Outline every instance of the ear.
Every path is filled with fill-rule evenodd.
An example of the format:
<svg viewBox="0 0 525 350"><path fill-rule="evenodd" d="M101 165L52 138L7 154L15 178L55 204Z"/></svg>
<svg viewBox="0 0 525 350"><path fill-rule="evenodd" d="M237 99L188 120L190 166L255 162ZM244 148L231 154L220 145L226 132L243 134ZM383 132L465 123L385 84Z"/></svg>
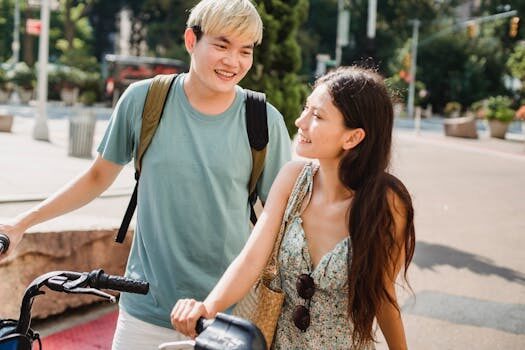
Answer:
<svg viewBox="0 0 525 350"><path fill-rule="evenodd" d="M366 136L365 130L361 128L358 128L349 130L345 136L345 139L343 144L343 148L344 150L348 150L353 148L357 146Z"/></svg>
<svg viewBox="0 0 525 350"><path fill-rule="evenodd" d="M184 33L184 40L186 49L190 55L193 51L197 41L196 35L195 34L191 28L186 28L185 32Z"/></svg>

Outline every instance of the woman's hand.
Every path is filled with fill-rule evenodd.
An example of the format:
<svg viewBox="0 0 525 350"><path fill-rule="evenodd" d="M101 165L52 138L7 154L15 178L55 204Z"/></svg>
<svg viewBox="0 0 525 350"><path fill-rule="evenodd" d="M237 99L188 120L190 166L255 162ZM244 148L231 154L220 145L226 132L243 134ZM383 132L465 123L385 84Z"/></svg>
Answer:
<svg viewBox="0 0 525 350"><path fill-rule="evenodd" d="M201 317L208 318L212 318L216 315L209 312L204 303L191 299L179 299L171 312L171 323L174 329L194 339L197 336L196 327L197 320Z"/></svg>

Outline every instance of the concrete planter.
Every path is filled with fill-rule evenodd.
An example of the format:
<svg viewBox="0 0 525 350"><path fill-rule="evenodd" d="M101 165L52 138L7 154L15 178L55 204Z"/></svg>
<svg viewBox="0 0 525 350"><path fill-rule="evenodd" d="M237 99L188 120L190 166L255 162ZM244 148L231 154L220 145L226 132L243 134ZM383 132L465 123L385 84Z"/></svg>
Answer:
<svg viewBox="0 0 525 350"><path fill-rule="evenodd" d="M509 122L501 122L503 121L493 119L488 121L489 126L490 136L495 138L504 139L507 131L508 130Z"/></svg>
<svg viewBox="0 0 525 350"><path fill-rule="evenodd" d="M470 114L469 116L454 118L450 118L444 119L444 131L446 136L460 137L465 138L478 138L476 123L476 118Z"/></svg>
<svg viewBox="0 0 525 350"><path fill-rule="evenodd" d="M26 89L21 87L17 87L17 90L16 90L22 104L29 104L29 103L31 100L33 95L34 89Z"/></svg>
<svg viewBox="0 0 525 350"><path fill-rule="evenodd" d="M72 88L62 88L60 91L60 96L61 100L66 104L64 105L70 106L74 105L77 102L79 93L79 89L76 87Z"/></svg>
<svg viewBox="0 0 525 350"><path fill-rule="evenodd" d="M2 89L0 89L0 104L4 104L8 103L11 93L11 91Z"/></svg>
<svg viewBox="0 0 525 350"><path fill-rule="evenodd" d="M0 113L0 132L11 132L12 127L14 118L12 115L1 115Z"/></svg>

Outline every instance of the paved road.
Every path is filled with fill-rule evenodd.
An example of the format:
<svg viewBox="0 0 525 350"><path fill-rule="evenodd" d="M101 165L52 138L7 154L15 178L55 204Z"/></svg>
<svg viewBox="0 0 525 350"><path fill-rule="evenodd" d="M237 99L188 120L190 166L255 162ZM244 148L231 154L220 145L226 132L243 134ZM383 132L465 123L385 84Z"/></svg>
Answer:
<svg viewBox="0 0 525 350"><path fill-rule="evenodd" d="M396 130L393 158L393 170L406 184L413 196L416 212L417 245L415 258L409 272L409 279L414 293L400 290L401 302L410 349L525 349L525 143L521 140L493 140L482 134L480 140L467 140L446 138L439 133L424 131L418 136L403 127ZM67 157L67 123L62 119L50 119L51 143L36 142L29 137L33 121L26 117L16 118L13 134L0 134L0 161L4 168L0 175L0 216L11 216L33 203L12 203L15 197L28 197L51 193L67 180L89 165L90 160ZM103 198L76 212L57 220L66 225L74 225L80 220L94 220L105 218L119 222L128 198L119 194L129 192L132 184L132 169L127 167L109 192L113 197ZM99 140L106 123L102 118L97 125L97 140ZM382 342L377 348L386 349Z"/></svg>

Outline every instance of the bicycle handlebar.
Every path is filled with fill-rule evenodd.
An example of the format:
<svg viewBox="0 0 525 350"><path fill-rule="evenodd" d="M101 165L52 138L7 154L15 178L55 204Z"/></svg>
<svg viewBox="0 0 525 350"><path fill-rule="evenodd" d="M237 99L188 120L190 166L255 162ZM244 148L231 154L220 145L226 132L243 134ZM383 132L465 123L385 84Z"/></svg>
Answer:
<svg viewBox="0 0 525 350"><path fill-rule="evenodd" d="M88 276L88 283L92 288L99 289L109 289L118 291L134 293L139 294L147 294L149 290L149 283L124 277L105 274L103 270L95 270L90 272Z"/></svg>
<svg viewBox="0 0 525 350"><path fill-rule="evenodd" d="M92 294L109 300L115 303L115 297L98 289L109 289L118 291L142 294L147 294L149 289L149 283L124 277L105 274L103 270L94 270L90 272L56 271L47 273L38 277L29 285L24 294L21 305L19 318L16 332L20 334L26 334L30 326L32 301L35 296L45 293L39 289L44 286L54 291L69 293L84 294Z"/></svg>
<svg viewBox="0 0 525 350"><path fill-rule="evenodd" d="M7 252L8 248L9 250L10 241L8 236L2 233L0 233L0 255L1 255Z"/></svg>

